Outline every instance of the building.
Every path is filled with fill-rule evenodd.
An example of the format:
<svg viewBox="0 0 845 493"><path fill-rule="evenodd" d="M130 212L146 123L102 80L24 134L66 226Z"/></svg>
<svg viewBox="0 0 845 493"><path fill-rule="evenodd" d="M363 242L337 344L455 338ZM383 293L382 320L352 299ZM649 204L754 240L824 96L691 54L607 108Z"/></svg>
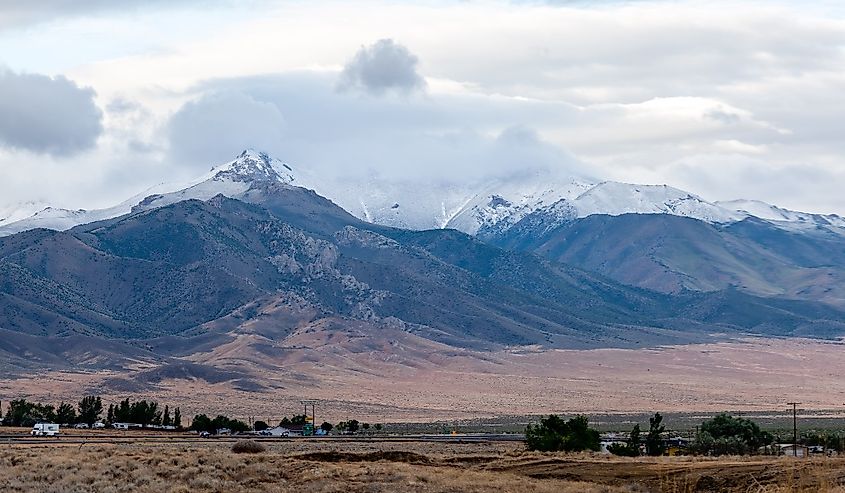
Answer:
<svg viewBox="0 0 845 493"><path fill-rule="evenodd" d="M809 456L809 447L800 444L796 446L792 444L777 444L778 454L786 456L807 457Z"/></svg>

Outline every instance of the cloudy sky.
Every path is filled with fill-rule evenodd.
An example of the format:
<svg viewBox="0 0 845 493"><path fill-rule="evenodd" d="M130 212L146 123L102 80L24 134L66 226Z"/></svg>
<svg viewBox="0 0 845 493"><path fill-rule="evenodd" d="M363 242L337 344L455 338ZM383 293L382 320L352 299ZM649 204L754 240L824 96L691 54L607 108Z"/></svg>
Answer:
<svg viewBox="0 0 845 493"><path fill-rule="evenodd" d="M364 1L216 1L0 0L0 208L19 201L44 202L71 208L105 207L158 183L188 180L233 157L246 146L261 149L317 175L333 179L374 173L397 179L470 181L539 167L627 182L674 185L713 200L750 197L805 211L845 213L845 131L845 10L835 2L593 1Z"/></svg>

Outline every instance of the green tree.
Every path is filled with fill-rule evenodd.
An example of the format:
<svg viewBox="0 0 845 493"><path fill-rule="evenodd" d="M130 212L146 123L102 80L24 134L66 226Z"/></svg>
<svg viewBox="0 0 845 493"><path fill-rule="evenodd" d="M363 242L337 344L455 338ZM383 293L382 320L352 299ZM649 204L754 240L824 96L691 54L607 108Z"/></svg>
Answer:
<svg viewBox="0 0 845 493"><path fill-rule="evenodd" d="M56 421L60 424L68 425L73 424L77 421L77 417L75 408L70 403L61 402L57 409L56 414Z"/></svg>
<svg viewBox="0 0 845 493"><path fill-rule="evenodd" d="M103 410L102 402L100 396L86 396L78 403L78 409L79 421L86 424L91 428L95 422L97 422Z"/></svg>
<svg viewBox="0 0 845 493"><path fill-rule="evenodd" d="M173 421L173 425L178 429L182 429L181 415L181 411L179 407L176 407L174 413Z"/></svg>
<svg viewBox="0 0 845 493"><path fill-rule="evenodd" d="M169 406L166 405L162 416L161 421L162 426L171 426L172 422L170 414Z"/></svg>
<svg viewBox="0 0 845 493"><path fill-rule="evenodd" d="M646 451L649 456L660 456L664 454L666 449L665 445L662 439L662 435L665 431L665 426L662 425L663 416L659 413L655 413L653 417L649 418L649 431L645 439Z"/></svg>
<svg viewBox="0 0 845 493"><path fill-rule="evenodd" d="M346 429L353 434L357 432L359 428L359 423L357 420L353 419L348 421L347 420L347 425Z"/></svg>
<svg viewBox="0 0 845 493"><path fill-rule="evenodd" d="M380 432L382 430L383 426L382 424L376 424L375 423L374 428L376 432Z"/></svg>
<svg viewBox="0 0 845 493"><path fill-rule="evenodd" d="M320 425L320 429L321 429L327 433L332 432L330 431L334 428L332 424L328 422L324 422Z"/></svg>
<svg viewBox="0 0 845 493"><path fill-rule="evenodd" d="M742 454L753 453L760 447L769 445L774 442L774 438L767 432L761 430L757 424L750 420L743 418L736 418L726 413L722 413L705 422L700 426L700 431L692 448L693 452L711 455Z"/></svg>
<svg viewBox="0 0 845 493"><path fill-rule="evenodd" d="M20 399L11 401L2 422L6 426L29 427L39 422L56 422L56 408L52 405L45 405L29 402L24 399Z"/></svg>
<svg viewBox="0 0 845 493"><path fill-rule="evenodd" d="M11 400L9 406L3 419L3 425L16 427L25 426L31 426L35 423L32 417L32 410L33 404L29 403L24 399Z"/></svg>
<svg viewBox="0 0 845 493"><path fill-rule="evenodd" d="M106 419L107 423L111 424L115 422L115 408L114 404L110 404L107 413L107 417Z"/></svg>
<svg viewBox="0 0 845 493"><path fill-rule="evenodd" d="M551 415L547 418L543 418L538 426L529 425L526 430L526 444L530 450L549 451L578 451L591 450L596 451L600 450L600 434L595 430L588 427L588 417L580 415L565 421L557 415Z"/></svg>
<svg viewBox="0 0 845 493"><path fill-rule="evenodd" d="M369 430L370 426L370 424L368 423L363 423L361 426L364 431L367 432Z"/></svg>
<svg viewBox="0 0 845 493"><path fill-rule="evenodd" d="M249 430L250 428L248 424L242 421L235 419L231 419L223 415L219 415L211 421L213 429L208 431L215 432L222 429L228 429L234 432L244 432Z"/></svg>
<svg viewBox="0 0 845 493"><path fill-rule="evenodd" d="M198 414L200 415L195 415L190 426L190 429L199 432L206 432L213 433L217 431L213 427L212 420L208 416L204 414Z"/></svg>
<svg viewBox="0 0 845 493"><path fill-rule="evenodd" d="M640 455L640 435L641 433L639 424L636 424L633 428L626 444L615 443L608 446L608 451L614 455L635 457Z"/></svg>
<svg viewBox="0 0 845 493"><path fill-rule="evenodd" d="M253 426L254 430L259 432L265 430L269 428L269 426L266 422L260 420L256 421L255 421Z"/></svg>
<svg viewBox="0 0 845 493"><path fill-rule="evenodd" d="M118 422L127 423L132 422L131 409L131 405L128 398L122 401L115 407L114 416L114 422Z"/></svg>

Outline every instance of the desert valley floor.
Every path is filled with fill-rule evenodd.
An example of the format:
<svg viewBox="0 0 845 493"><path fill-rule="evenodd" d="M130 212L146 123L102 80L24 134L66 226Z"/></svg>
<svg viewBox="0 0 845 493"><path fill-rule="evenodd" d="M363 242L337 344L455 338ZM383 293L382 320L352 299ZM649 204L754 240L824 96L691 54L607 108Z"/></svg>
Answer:
<svg viewBox="0 0 845 493"><path fill-rule="evenodd" d="M845 404L845 361L841 357L843 343L819 340L750 338L713 343L639 349L555 350L525 349L484 353L464 352L458 356L438 358L435 350L425 360L401 361L388 353L369 351L330 354L322 353L318 364L312 356L284 364L280 371L263 371L252 376L262 391L238 390L232 382L211 383L198 377L162 378L142 389L124 389L114 381L125 382L126 374L54 372L43 372L36 376L0 380L0 394L51 401L74 400L83 392L95 392L112 401L131 396L157 399L181 406L185 415L198 412L277 418L300 409L299 401L304 398L320 400L320 415L327 420L355 418L376 422L451 420L504 415L523 415L556 412L667 412L783 409L787 401L798 399L807 410L840 410ZM216 367L227 367L224 358L215 361ZM148 375L151 368L138 368L138 373Z"/></svg>

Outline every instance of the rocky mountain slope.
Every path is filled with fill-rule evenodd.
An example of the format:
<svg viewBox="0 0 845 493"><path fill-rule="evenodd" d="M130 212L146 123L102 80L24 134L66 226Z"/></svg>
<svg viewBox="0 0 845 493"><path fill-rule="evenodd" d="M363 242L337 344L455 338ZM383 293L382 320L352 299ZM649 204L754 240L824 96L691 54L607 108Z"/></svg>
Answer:
<svg viewBox="0 0 845 493"><path fill-rule="evenodd" d="M295 352L294 344L306 334L349 339L348 347L417 364L425 358L426 348L436 344L439 352L533 346L550 348L631 347L709 340L712 333L752 333L830 337L845 332L844 313L823 304L754 297L734 292L665 294L629 287L599 275L523 252L504 250L454 230L410 231L364 223L314 192L286 184L266 174L239 182L257 169L250 168L229 176L231 183L244 183L238 201L218 194L206 200L173 200L167 195L149 198L127 215L81 226L65 232L38 229L0 238L0 330L9 335L0 346L7 367L124 368L146 363L189 371L179 362L194 361L190 374L217 374L203 365L237 354L261 366L262 355ZM235 372L227 376L246 388L251 385L241 365Z"/></svg>
<svg viewBox="0 0 845 493"><path fill-rule="evenodd" d="M330 234L343 224L373 224L415 230L454 228L503 248L518 249L605 275L619 282L666 293L735 289L758 296L779 296L845 306L845 219L838 216L800 213L749 200L716 203L672 187L622 184L575 176L563 177L544 172L515 175L509 178L476 183L434 183L373 180L338 182L312 175L259 152L248 150L188 185L161 185L109 209L86 211L46 208L25 219L0 221L0 236L39 227L63 230L79 225L161 207L188 199L207 200L219 194L264 206L299 225L309 223L313 231L320 222L323 234ZM347 213L318 196L317 192L339 204Z"/></svg>

